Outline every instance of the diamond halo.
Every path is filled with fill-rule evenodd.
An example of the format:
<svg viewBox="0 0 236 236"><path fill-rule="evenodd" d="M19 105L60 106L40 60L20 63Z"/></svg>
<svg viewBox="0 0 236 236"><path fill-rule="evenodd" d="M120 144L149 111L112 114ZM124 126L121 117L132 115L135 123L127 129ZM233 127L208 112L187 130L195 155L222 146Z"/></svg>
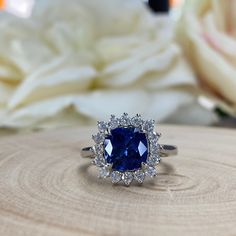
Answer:
<svg viewBox="0 0 236 236"><path fill-rule="evenodd" d="M112 183L116 184L122 181L128 187L133 181L137 181L139 183L143 183L146 177L155 177L157 173L156 167L160 161L160 144L159 146L158 141L160 134L155 132L155 124L154 120L143 120L139 114L133 117L129 117L127 113L124 113L120 118L116 117L113 114L108 122L100 121L98 123L98 133L92 136L95 143L93 148L95 155L93 162L93 164L97 166L99 170L99 177L104 178L111 177ZM112 169L112 164L108 162L105 156L105 141L108 136L111 135L112 131L120 128L128 128L137 128L140 132L145 134L147 141L147 158L146 162L142 162L142 164L140 168L133 170L117 171L116 169Z"/></svg>

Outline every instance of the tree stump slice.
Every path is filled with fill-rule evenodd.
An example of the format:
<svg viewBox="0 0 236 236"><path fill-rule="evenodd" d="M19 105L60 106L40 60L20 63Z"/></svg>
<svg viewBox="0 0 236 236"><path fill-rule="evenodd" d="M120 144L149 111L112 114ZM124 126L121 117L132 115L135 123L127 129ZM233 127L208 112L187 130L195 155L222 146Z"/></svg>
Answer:
<svg viewBox="0 0 236 236"><path fill-rule="evenodd" d="M94 127L67 129L30 134L16 135L0 139L0 236L42 236L109 235L147 236L152 235L167 236L179 235L183 236L236 235L236 131L224 129L202 128L167 126L160 126L157 130L163 133L161 143L176 144L179 148L179 156L165 158L158 167L159 175L152 180L146 182L142 185L132 184L129 188L122 185L112 185L110 179L105 180L97 179L97 168L89 165L91 160L80 158L80 148L92 144L90 137L96 131Z"/></svg>

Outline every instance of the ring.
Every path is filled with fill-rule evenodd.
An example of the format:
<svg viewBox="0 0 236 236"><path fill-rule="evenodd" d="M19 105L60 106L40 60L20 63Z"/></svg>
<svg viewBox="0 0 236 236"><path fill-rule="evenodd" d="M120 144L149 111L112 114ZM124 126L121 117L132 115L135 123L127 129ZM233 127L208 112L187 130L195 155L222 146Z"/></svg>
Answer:
<svg viewBox="0 0 236 236"><path fill-rule="evenodd" d="M129 117L127 113L124 113L119 119L112 114L109 122L102 121L98 122L98 133L92 136L95 143L95 145L91 147L86 147L81 150L81 156L84 157L93 158L92 163L98 167L99 171L99 176L97 177L104 178L111 177L112 183L116 184L121 181L123 181L125 185L129 186L133 180L137 181L139 183L143 183L145 177L149 177L154 178L157 174L157 165L161 162L161 157L165 157L177 154L178 151L176 146L159 144L158 141L161 135L160 133L155 132L155 120L143 120L139 114L133 117Z"/></svg>

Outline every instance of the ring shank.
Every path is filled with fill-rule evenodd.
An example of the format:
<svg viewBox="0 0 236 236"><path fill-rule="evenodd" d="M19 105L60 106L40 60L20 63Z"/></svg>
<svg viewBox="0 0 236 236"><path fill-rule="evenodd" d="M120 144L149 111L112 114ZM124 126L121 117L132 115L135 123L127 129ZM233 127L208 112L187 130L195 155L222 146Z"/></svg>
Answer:
<svg viewBox="0 0 236 236"><path fill-rule="evenodd" d="M94 158L95 156L94 148L92 147L84 147L86 148L82 148L81 152L81 156L85 158Z"/></svg>
<svg viewBox="0 0 236 236"><path fill-rule="evenodd" d="M177 146L172 145L168 145L162 144L160 146L160 154L162 157L166 157L170 156L177 155L178 151L178 150ZM94 158L95 156L94 148L92 147L84 147L86 148L82 148L81 152L81 156L85 158Z"/></svg>
<svg viewBox="0 0 236 236"><path fill-rule="evenodd" d="M166 157L176 155L178 154L178 150L177 146L173 145L169 145L164 144L160 145L161 149L160 148L160 153L162 157Z"/></svg>

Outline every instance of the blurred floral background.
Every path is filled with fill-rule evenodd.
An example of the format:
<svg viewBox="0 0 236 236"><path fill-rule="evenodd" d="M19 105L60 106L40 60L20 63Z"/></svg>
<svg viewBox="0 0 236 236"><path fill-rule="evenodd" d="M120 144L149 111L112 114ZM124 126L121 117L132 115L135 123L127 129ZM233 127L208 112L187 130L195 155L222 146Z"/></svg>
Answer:
<svg viewBox="0 0 236 236"><path fill-rule="evenodd" d="M118 0L71 0L67 2L60 0L0 0L0 128L23 129L44 129L76 125L86 125L93 124L98 120L107 120L111 114L121 115L124 111L132 115L139 113L146 118L153 118L159 123L198 125L210 125L221 124L225 120L236 116L236 0L204 0L164 1ZM165 9L157 9L161 2L170 6Z"/></svg>

